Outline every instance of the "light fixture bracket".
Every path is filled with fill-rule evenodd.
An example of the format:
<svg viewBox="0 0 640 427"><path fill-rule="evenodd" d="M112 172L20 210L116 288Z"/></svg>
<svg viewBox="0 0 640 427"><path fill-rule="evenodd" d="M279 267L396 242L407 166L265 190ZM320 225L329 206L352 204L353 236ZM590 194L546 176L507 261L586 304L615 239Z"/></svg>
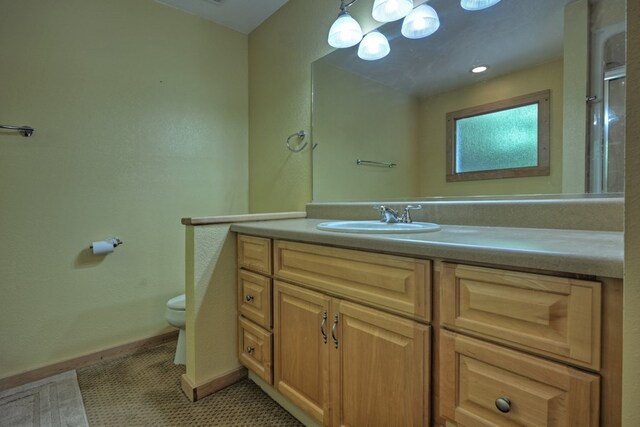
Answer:
<svg viewBox="0 0 640 427"><path fill-rule="evenodd" d="M345 0L341 0L340 9L343 13L344 12L350 7L358 1L359 0L352 0L348 2L345 2Z"/></svg>

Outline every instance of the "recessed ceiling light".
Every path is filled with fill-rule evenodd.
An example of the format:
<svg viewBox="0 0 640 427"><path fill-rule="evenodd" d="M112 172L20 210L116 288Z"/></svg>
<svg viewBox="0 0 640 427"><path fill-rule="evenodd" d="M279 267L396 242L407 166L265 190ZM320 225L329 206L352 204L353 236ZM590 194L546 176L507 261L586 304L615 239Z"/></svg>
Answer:
<svg viewBox="0 0 640 427"><path fill-rule="evenodd" d="M474 73L482 73L488 70L489 67L485 65L479 65L481 66L476 66L471 69L471 72Z"/></svg>

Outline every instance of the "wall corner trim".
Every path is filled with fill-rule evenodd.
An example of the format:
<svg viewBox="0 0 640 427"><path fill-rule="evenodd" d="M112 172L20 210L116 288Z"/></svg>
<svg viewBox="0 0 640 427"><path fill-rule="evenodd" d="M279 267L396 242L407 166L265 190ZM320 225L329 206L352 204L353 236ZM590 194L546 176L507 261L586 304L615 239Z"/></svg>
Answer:
<svg viewBox="0 0 640 427"><path fill-rule="evenodd" d="M186 374L183 374L181 378L181 387L184 394L191 402L195 402L214 393L234 384L242 380L248 376L248 370L244 367L239 367L215 377L196 386L192 382Z"/></svg>

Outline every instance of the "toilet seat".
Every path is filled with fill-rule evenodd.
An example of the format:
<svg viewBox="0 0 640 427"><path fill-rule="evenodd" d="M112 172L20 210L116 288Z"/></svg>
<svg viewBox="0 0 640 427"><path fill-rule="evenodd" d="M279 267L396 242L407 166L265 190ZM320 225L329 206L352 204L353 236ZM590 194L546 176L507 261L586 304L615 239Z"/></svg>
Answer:
<svg viewBox="0 0 640 427"><path fill-rule="evenodd" d="M175 310L179 310L184 311L185 309L186 296L187 295L183 294L170 299L167 303L167 307L170 309Z"/></svg>

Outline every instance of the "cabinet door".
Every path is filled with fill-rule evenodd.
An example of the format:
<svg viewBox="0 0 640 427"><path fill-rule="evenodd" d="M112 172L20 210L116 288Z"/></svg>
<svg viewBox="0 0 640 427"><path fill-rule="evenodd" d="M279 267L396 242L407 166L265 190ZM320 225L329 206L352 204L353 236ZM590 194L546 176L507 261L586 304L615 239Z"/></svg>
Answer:
<svg viewBox="0 0 640 427"><path fill-rule="evenodd" d="M331 319L331 370L333 426L429 426L429 327L412 321L344 301L333 301L332 310L339 315Z"/></svg>
<svg viewBox="0 0 640 427"><path fill-rule="evenodd" d="M465 426L528 426L532 427L555 426L598 426L599 410L599 377L579 370L468 337L442 330L440 335L439 400L440 414L450 420Z"/></svg>
<svg viewBox="0 0 640 427"><path fill-rule="evenodd" d="M274 288L275 385L279 392L319 421L326 425L330 423L329 410L329 351L328 336L330 324L329 319L329 297L299 287L276 281Z"/></svg>

